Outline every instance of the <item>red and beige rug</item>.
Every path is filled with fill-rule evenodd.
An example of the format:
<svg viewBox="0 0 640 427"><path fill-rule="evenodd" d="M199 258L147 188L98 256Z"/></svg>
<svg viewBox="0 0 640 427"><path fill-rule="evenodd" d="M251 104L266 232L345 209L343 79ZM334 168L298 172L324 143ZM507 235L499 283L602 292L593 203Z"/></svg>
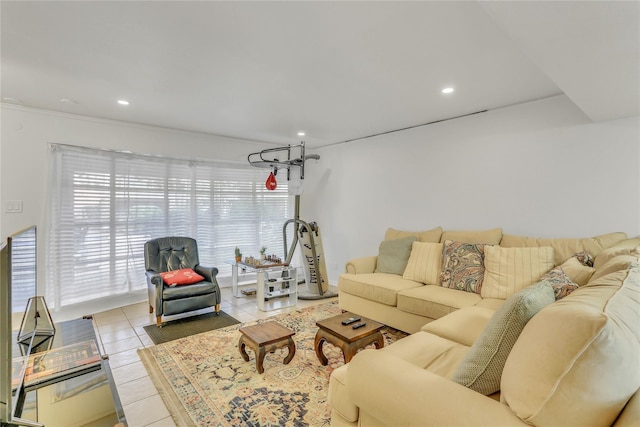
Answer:
<svg viewBox="0 0 640 427"><path fill-rule="evenodd" d="M313 347L317 321L341 313L336 301L298 310L264 320L275 320L296 332L293 338L296 344L295 358L287 365L282 364L288 350L282 349L266 355L264 361L264 374L257 374L254 353L248 349L249 362L244 361L238 349L239 328L262 321L235 325L187 337L139 350L139 355L177 426L329 426L330 408L327 402L329 376L333 370L344 363L340 350L326 342L324 352L329 360L328 366L321 366ZM405 335L394 330L384 330L385 346Z"/></svg>

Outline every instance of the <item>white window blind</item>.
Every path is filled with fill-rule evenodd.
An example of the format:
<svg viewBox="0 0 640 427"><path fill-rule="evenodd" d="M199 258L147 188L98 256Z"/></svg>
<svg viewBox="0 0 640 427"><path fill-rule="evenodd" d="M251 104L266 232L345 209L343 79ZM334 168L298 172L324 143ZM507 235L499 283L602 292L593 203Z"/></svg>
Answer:
<svg viewBox="0 0 640 427"><path fill-rule="evenodd" d="M51 144L50 156L52 176L49 182L51 195L47 269L47 299L53 307L59 307L146 289L144 262L144 243L152 238L168 236L190 236L197 240L201 265L218 267L219 277L230 276L232 268L225 261L233 259L235 246L240 247L244 255L258 255L261 247L267 246L267 252L283 257L282 226L292 214L292 203L287 191L286 180L279 181L277 191L268 191L264 186L265 170L241 165L163 158Z"/></svg>
<svg viewBox="0 0 640 427"><path fill-rule="evenodd" d="M36 296L37 286L36 288L37 265L36 254L37 250L36 227L34 226L10 236L11 258L11 281L12 303L12 313L17 313L24 312L29 298Z"/></svg>

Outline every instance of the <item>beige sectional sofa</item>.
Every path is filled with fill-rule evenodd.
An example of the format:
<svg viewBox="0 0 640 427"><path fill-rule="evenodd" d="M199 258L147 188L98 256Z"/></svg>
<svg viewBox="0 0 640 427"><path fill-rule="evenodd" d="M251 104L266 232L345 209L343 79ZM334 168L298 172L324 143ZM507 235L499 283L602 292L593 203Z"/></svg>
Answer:
<svg viewBox="0 0 640 427"><path fill-rule="evenodd" d="M504 298L485 297L481 294L462 291L441 286L438 282L439 273L435 272L430 282L423 282L407 279L405 275L380 272L377 268L378 256L370 256L349 260L346 265L346 273L339 276L338 286L340 308L373 319L397 329L410 333L416 332L427 323L461 308L472 306L486 307L494 310L502 304ZM410 232L388 229L383 243L413 237L420 243L442 243L452 241L479 244L498 245L502 247L553 247L554 265L560 265L575 254L585 250L595 257L603 250L625 239L627 234L617 232L589 238L567 239L542 239L504 234L501 228L479 231L444 231L439 227L421 232ZM441 260L435 259L434 264L440 264Z"/></svg>
<svg viewBox="0 0 640 427"><path fill-rule="evenodd" d="M339 301L342 308L411 333L408 337L380 350L367 349L359 352L350 363L335 370L331 375L329 393L333 426L441 426L445 425L628 426L640 424L640 238L627 239L622 232L584 239L536 239L502 234L501 229L483 232L444 232L437 229L416 234L416 242L472 241L491 244L493 251L509 248L506 253L544 253L545 262L565 266L564 271L581 283L571 293L559 296L547 274L538 279L531 273L533 283L521 283L503 298L483 298L482 291L468 292L407 279L397 274L375 272L378 264L376 257L350 261L339 282ZM594 257L592 267L573 269L574 255L586 250ZM408 234L389 229L385 240L404 239ZM423 255L421 261L432 267L437 264ZM497 281L514 275L503 270ZM434 274L425 271L417 276L436 278ZM485 282L482 286L495 287L495 283ZM528 251L521 248L543 248Z"/></svg>

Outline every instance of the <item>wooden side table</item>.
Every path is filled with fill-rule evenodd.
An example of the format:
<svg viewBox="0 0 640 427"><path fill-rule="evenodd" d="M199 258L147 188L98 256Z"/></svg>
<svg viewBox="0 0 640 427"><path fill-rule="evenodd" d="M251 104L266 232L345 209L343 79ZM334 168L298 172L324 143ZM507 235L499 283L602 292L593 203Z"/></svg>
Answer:
<svg viewBox="0 0 640 427"><path fill-rule="evenodd" d="M295 332L274 321L270 321L264 323L240 328L241 335L238 344L239 351L245 361L249 361L249 357L245 349L247 346L254 351L256 358L256 365L258 373L262 374L264 372L263 363L266 352L272 352L277 349L287 347L288 349L288 354L284 360L284 364L288 364L293 358L295 354L295 344L292 338Z"/></svg>
<svg viewBox="0 0 640 427"><path fill-rule="evenodd" d="M342 325L341 321L357 315L347 312L327 319L318 321L316 324L319 328L316 334L314 342L314 346L316 354L322 365L328 365L328 360L322 351L324 342L328 342L338 347L342 350L345 363L348 363L359 350L370 344L374 344L377 349L384 347L384 340L381 331L385 325L367 318L362 317L360 321L367 324L363 327L354 330L351 325Z"/></svg>

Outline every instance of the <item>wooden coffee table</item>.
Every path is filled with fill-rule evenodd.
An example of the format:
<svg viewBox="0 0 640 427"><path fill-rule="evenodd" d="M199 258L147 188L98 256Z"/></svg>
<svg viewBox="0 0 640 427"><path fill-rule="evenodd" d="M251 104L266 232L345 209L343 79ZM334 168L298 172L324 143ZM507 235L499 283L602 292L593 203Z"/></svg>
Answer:
<svg viewBox="0 0 640 427"><path fill-rule="evenodd" d="M347 312L327 319L318 321L316 324L319 328L316 334L314 342L314 346L316 354L322 365L327 365L328 361L322 350L324 342L328 342L338 347L342 350L345 363L349 362L359 349L363 348L370 344L374 344L377 349L384 347L384 341L381 331L384 325L373 320ZM366 326L356 329L351 328L354 325L341 325L343 320L354 316L361 317L360 322L365 322Z"/></svg>
<svg viewBox="0 0 640 427"><path fill-rule="evenodd" d="M240 329L241 335L238 344L239 351L245 361L249 361L249 357L245 349L246 346L252 349L256 356L256 365L258 373L262 374L264 372L263 363L266 352L273 352L277 349L281 348L288 347L288 354L284 360L284 364L288 364L293 358L295 354L295 344L292 338L295 332L274 321L271 321L241 328Z"/></svg>

